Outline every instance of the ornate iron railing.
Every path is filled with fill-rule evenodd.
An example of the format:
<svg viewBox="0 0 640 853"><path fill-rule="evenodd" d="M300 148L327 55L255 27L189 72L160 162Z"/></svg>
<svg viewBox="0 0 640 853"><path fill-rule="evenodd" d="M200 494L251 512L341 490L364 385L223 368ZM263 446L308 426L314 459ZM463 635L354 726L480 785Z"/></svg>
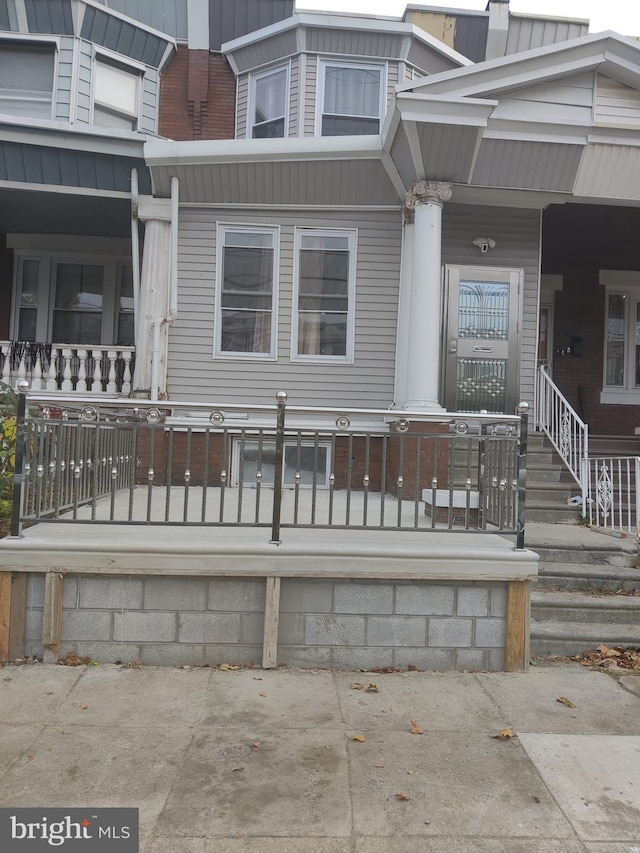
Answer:
<svg viewBox="0 0 640 853"><path fill-rule="evenodd" d="M284 529L295 527L471 532L488 531L515 535L517 548L524 548L524 510L527 415L473 415L289 406L282 392L275 406L206 405L194 403L170 403L32 393L27 397L23 387L17 456L13 535L20 535L22 524L41 522L167 525L248 526L270 528L272 542L279 543Z"/></svg>
<svg viewBox="0 0 640 853"><path fill-rule="evenodd" d="M587 502L589 522L592 526L627 535L639 536L640 530L640 497L638 491L640 480L640 457L603 457L587 459Z"/></svg>

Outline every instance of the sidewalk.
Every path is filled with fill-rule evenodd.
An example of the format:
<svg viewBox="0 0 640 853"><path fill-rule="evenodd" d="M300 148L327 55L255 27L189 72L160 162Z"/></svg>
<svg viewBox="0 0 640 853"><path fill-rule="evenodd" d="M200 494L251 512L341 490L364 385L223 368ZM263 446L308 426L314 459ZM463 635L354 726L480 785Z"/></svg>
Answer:
<svg viewBox="0 0 640 853"><path fill-rule="evenodd" d="M478 853L638 853L640 849L640 675L617 680L574 664L542 665L526 674L332 673L326 671L133 668L104 665L74 668L40 664L0 669L0 806L138 806L143 853ZM509 726L518 736L508 741L490 737ZM353 689L354 682L376 685L378 692ZM413 720L425 734L411 734ZM566 696L576 708L557 702Z"/></svg>

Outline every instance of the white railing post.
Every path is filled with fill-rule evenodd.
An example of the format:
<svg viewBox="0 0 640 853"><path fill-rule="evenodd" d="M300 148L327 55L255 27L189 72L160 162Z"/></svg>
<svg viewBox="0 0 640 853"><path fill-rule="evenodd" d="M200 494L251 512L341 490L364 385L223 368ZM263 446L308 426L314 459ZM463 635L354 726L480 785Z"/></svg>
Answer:
<svg viewBox="0 0 640 853"><path fill-rule="evenodd" d="M86 374L86 364L88 351L85 349L78 349L77 354L79 362L78 369L78 379L76 387L76 391L83 392L87 391Z"/></svg>
<svg viewBox="0 0 640 853"><path fill-rule="evenodd" d="M54 347L52 347L50 362L47 376L46 387L46 391L59 391L57 379L57 366L60 353L58 349Z"/></svg>
<svg viewBox="0 0 640 853"><path fill-rule="evenodd" d="M640 541L640 457L635 456L635 467L634 492L632 505L635 512L635 527L637 540Z"/></svg>

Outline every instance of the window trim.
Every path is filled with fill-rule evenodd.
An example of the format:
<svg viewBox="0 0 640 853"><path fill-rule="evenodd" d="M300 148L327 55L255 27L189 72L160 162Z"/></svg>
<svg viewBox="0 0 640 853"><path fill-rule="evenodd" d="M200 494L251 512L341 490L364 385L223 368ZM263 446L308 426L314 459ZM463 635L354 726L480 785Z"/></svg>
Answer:
<svg viewBox="0 0 640 853"><path fill-rule="evenodd" d="M109 129L132 132L139 132L141 119L144 77L147 66L140 63L94 45L92 60L91 104L90 113L90 124L94 126L94 112L96 104L96 94L97 68L100 63L112 67L136 77L136 111L131 113L124 109L117 110L97 102L98 107L113 115L132 119L133 127L129 129L118 127Z"/></svg>
<svg viewBox="0 0 640 853"><path fill-rule="evenodd" d="M12 305L10 328L11 340L19 340L22 275L23 261L35 261L39 262L38 279L38 300L36 322L36 341L62 345L70 342L53 340L52 336L56 289L56 273L58 264L79 264L99 266L103 267L103 296L101 340L93 346L116 346L117 326L119 310L120 284L119 272L122 267L131 264L131 258L121 254L97 254L14 249ZM74 347L91 348L90 344L73 344Z"/></svg>
<svg viewBox="0 0 640 853"><path fill-rule="evenodd" d="M214 335L213 358L221 360L243 360L277 361L279 276L280 264L280 226L249 223L218 222L216 230L216 274L214 302ZM221 350L222 324L222 310L221 301L223 278L223 266L224 236L227 232L260 233L270 233L273 238L273 262L271 322L271 345L269 353L241 352L230 352Z"/></svg>
<svg viewBox="0 0 640 853"><path fill-rule="evenodd" d="M249 78L249 92L247 110L246 130L245 135L247 139L253 139L253 130L256 125L254 121L255 114L256 92L256 85L258 81L281 71L285 71L284 96L284 115L281 117L284 119L283 138L287 138L289 134L290 92L291 68L291 61L281 64L259 72L252 73Z"/></svg>
<svg viewBox="0 0 640 853"><path fill-rule="evenodd" d="M26 48L30 46L46 46L51 45L53 49L53 65L52 86L50 104L50 111L48 116L44 117L22 116L25 118L29 118L37 120L48 121L55 120L57 112L58 90L58 82L60 51L60 38L55 36L47 35L18 33L2 32L0 42L15 45L20 45ZM3 113L6 115L15 115L11 113ZM15 98L16 101L20 99Z"/></svg>
<svg viewBox="0 0 640 853"><path fill-rule="evenodd" d="M381 135L387 104L387 62L381 62L363 63L326 57L319 59L317 93L315 137L332 138L334 137L323 137L322 128L322 121L324 114L325 89L326 71L328 67L345 67L370 71L375 70L380 72L379 112L378 116L379 126L377 133L368 135ZM355 116L352 118L375 118L372 116Z"/></svg>
<svg viewBox="0 0 640 853"><path fill-rule="evenodd" d="M296 227L294 234L293 285L291 335L291 349L290 358L291 362L304 363L339 364L353 364L355 360L355 319L356 297L357 257L358 229L340 229L305 227ZM344 356L330 355L302 354L298 352L299 300L300 257L302 237L308 235L331 237L347 237L349 250L349 276L347 298L348 298L346 351Z"/></svg>

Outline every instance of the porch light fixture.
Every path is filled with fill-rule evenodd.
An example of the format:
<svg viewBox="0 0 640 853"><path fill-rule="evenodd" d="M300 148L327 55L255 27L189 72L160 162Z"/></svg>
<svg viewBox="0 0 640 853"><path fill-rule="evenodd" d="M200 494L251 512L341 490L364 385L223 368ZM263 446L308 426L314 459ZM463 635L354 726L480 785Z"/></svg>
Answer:
<svg viewBox="0 0 640 853"><path fill-rule="evenodd" d="M496 242L493 238L487 237L478 237L473 241L473 245L477 246L484 255L491 249L495 248Z"/></svg>

